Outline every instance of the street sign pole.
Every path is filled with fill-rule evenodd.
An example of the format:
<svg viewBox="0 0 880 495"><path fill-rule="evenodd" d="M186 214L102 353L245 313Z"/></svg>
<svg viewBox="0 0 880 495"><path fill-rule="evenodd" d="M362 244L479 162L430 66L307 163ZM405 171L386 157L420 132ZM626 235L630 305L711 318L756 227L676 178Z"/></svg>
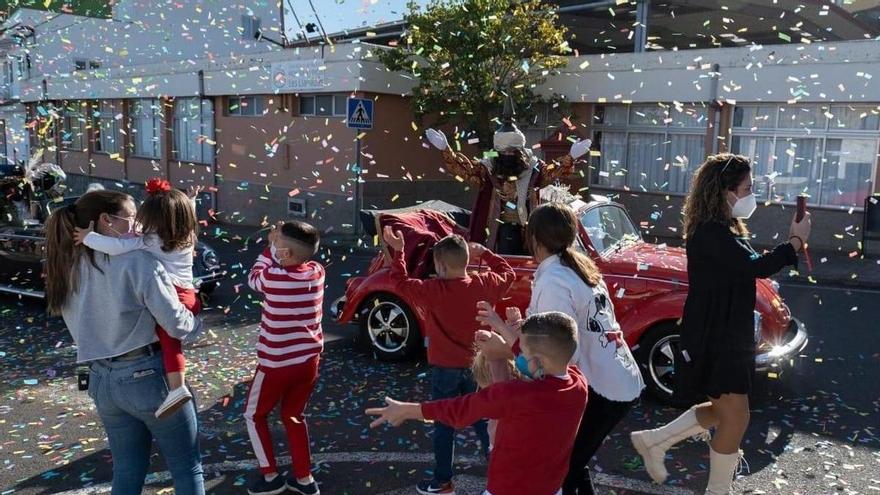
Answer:
<svg viewBox="0 0 880 495"><path fill-rule="evenodd" d="M360 235L360 210L362 209L361 186L361 139L359 134L359 130L355 129L356 152L355 173L354 198L354 216L353 229L356 237Z"/></svg>

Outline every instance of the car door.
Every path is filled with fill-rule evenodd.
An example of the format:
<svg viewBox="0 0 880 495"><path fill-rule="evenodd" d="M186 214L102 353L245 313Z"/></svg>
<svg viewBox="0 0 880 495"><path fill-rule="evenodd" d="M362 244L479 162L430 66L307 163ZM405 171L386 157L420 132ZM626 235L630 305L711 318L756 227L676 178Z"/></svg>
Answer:
<svg viewBox="0 0 880 495"><path fill-rule="evenodd" d="M44 285L42 276L45 247L44 229L39 225L22 226L12 225L0 226L0 291L13 293L21 295L43 297Z"/></svg>

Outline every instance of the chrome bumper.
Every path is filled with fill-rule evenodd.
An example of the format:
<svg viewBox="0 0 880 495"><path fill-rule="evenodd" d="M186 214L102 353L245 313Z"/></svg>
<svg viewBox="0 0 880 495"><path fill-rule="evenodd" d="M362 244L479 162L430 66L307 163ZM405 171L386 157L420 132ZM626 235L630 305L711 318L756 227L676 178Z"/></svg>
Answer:
<svg viewBox="0 0 880 495"><path fill-rule="evenodd" d="M805 325L793 317L792 322L796 327L793 337L787 342L774 348L767 352L756 355L756 368L759 372L765 370L776 364L780 363L789 359L801 352L808 345L808 337Z"/></svg>
<svg viewBox="0 0 880 495"><path fill-rule="evenodd" d="M343 295L332 302L330 307L330 311L331 315L334 320L338 320L339 317L342 313L346 300L346 296Z"/></svg>
<svg viewBox="0 0 880 495"><path fill-rule="evenodd" d="M198 288L204 283L214 282L222 280L226 277L227 272L218 270L219 271L212 271L200 276L194 277L194 285Z"/></svg>

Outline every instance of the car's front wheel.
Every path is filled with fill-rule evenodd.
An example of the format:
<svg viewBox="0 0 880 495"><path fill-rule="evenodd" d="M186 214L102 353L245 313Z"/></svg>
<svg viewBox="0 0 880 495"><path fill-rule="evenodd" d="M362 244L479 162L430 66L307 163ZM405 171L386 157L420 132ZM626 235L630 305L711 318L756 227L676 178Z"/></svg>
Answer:
<svg viewBox="0 0 880 495"><path fill-rule="evenodd" d="M362 338L369 344L377 358L384 361L399 361L411 358L418 354L422 346L422 340L418 323L411 309L398 298L387 294L378 294L368 299L362 312L361 327Z"/></svg>
<svg viewBox="0 0 880 495"><path fill-rule="evenodd" d="M680 337L677 326L673 323L664 323L655 326L646 332L641 338L636 356L646 386L650 394L659 401L665 404L680 407L689 405L676 400L673 393L675 380L675 360L678 353L680 342Z"/></svg>

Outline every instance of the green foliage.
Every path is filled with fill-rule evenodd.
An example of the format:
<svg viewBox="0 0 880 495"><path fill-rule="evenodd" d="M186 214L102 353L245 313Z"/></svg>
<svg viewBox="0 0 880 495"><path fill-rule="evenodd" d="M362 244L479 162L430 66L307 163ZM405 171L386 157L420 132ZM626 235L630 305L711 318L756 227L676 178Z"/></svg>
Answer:
<svg viewBox="0 0 880 495"><path fill-rule="evenodd" d="M389 70L407 72L418 78L420 84L413 90L412 103L414 112L420 120L427 115L437 116L435 123L455 122L474 132L483 144L490 143L496 125L491 121L499 116L507 93L512 95L519 120L528 115L529 109L542 100L534 91L547 77L566 64L566 55L571 51L566 41L567 29L559 24L555 7L540 0L435 0L423 10L414 3L409 3L409 11L405 18L407 30L399 45L390 50L382 50L378 56Z"/></svg>
<svg viewBox="0 0 880 495"><path fill-rule="evenodd" d="M103 0L0 0L0 14L3 18L7 17L18 8L30 8L55 12L60 12L86 16L107 18L111 16L112 1Z"/></svg>

